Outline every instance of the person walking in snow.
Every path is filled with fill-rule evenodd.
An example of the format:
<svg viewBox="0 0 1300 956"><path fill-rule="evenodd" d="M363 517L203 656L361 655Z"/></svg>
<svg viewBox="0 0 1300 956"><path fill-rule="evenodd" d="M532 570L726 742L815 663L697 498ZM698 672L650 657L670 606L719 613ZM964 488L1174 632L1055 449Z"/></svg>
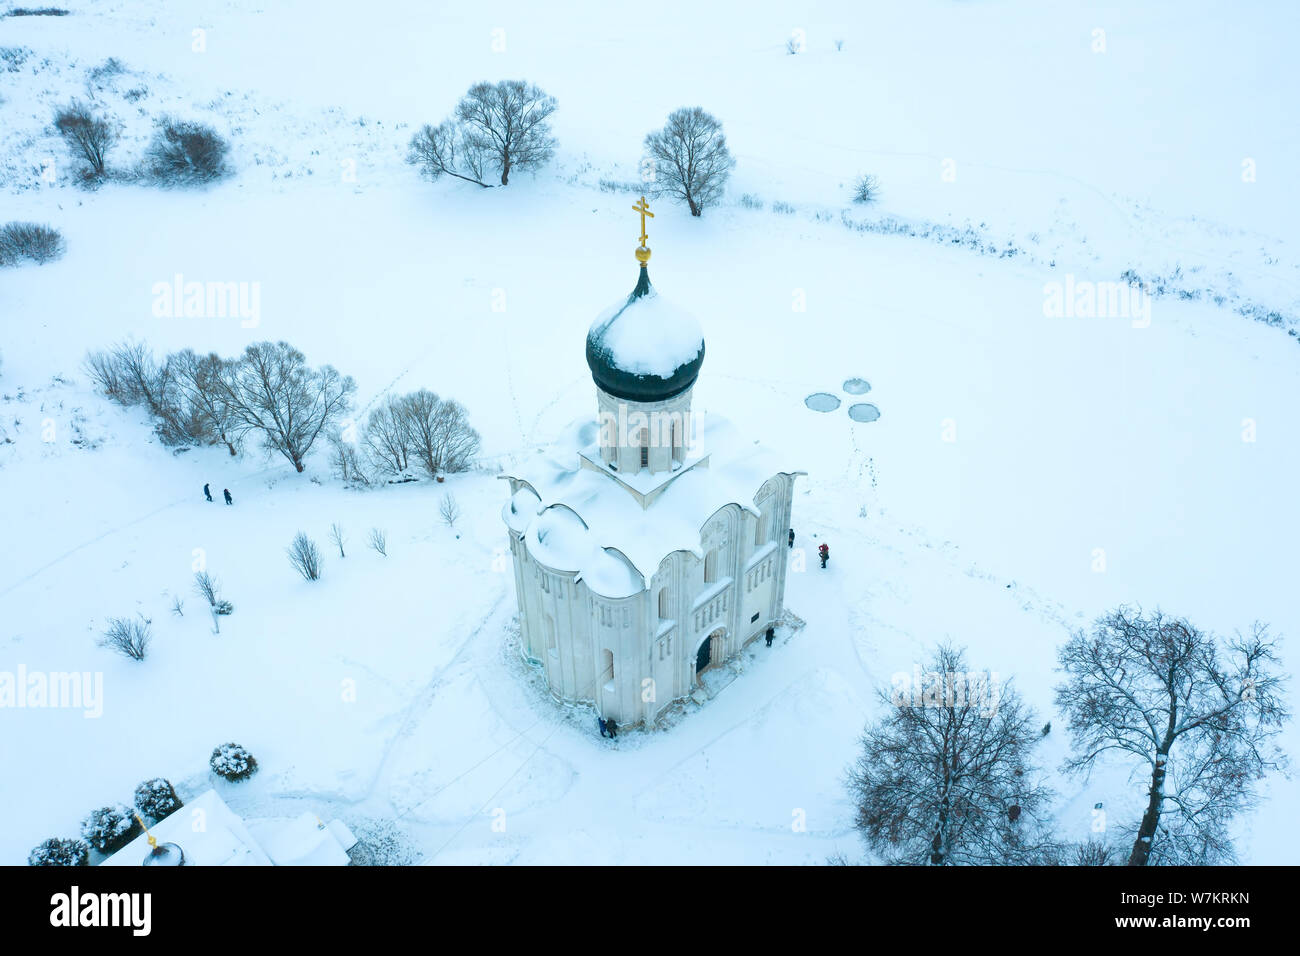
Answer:
<svg viewBox="0 0 1300 956"><path fill-rule="evenodd" d="M765 638L767 647L771 647L774 639L774 628L770 627L766 630Z"/></svg>
<svg viewBox="0 0 1300 956"><path fill-rule="evenodd" d="M211 495L209 484L205 483L203 487L203 492L207 501L212 503L213 499Z"/></svg>
<svg viewBox="0 0 1300 956"><path fill-rule="evenodd" d="M228 489L224 489L223 491L225 503L228 505L233 505L233 499L231 494ZM823 564L824 567L824 561Z"/></svg>
<svg viewBox="0 0 1300 956"><path fill-rule="evenodd" d="M818 551L821 561L821 568L826 569L829 558L829 549L828 544L822 543L819 547Z"/></svg>
<svg viewBox="0 0 1300 956"><path fill-rule="evenodd" d="M788 547L792 550L795 539L795 531L791 528L788 535Z"/></svg>
<svg viewBox="0 0 1300 956"><path fill-rule="evenodd" d="M606 722L604 718L598 716L598 720L600 732L601 737L607 737L607 726Z"/></svg>
<svg viewBox="0 0 1300 956"><path fill-rule="evenodd" d="M616 736L616 723L612 718L605 721L605 722L609 737L614 739Z"/></svg>

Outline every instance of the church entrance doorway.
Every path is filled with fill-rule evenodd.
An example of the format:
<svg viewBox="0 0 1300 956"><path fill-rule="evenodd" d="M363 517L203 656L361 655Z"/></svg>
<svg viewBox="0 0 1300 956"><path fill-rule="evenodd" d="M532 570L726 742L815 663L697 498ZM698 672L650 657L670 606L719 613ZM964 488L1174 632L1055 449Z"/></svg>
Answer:
<svg viewBox="0 0 1300 956"><path fill-rule="evenodd" d="M696 654L696 674L698 675L710 667L720 662L722 647L722 641L725 630L721 628L712 633L700 644Z"/></svg>

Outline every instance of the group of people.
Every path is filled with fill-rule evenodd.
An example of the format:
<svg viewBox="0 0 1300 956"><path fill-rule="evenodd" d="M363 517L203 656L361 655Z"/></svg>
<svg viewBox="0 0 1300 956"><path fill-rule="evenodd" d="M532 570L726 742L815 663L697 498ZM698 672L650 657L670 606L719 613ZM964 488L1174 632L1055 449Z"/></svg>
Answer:
<svg viewBox="0 0 1300 956"><path fill-rule="evenodd" d="M602 717L598 717L601 736L603 737L616 738L617 726L615 720L611 718L607 719Z"/></svg>
<svg viewBox="0 0 1300 956"><path fill-rule="evenodd" d="M214 500L211 494L209 484L205 483L203 487L203 492L207 501L211 502ZM233 505L233 499L229 489L223 489L224 500L227 505Z"/></svg>

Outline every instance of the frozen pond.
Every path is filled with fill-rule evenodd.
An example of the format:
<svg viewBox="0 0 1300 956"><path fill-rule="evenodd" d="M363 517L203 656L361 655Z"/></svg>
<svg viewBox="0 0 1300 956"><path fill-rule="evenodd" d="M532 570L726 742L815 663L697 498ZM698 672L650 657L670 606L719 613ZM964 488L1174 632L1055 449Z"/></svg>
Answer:
<svg viewBox="0 0 1300 956"><path fill-rule="evenodd" d="M805 400L805 405L812 410L822 412L828 412L836 410L841 404L840 399L833 394L822 392L818 392L807 396Z"/></svg>
<svg viewBox="0 0 1300 956"><path fill-rule="evenodd" d="M859 395L867 393L871 388L871 384L864 379L858 378L849 378L843 384L843 391L852 395Z"/></svg>
<svg viewBox="0 0 1300 956"><path fill-rule="evenodd" d="M851 406L848 410L848 414L851 419L858 422L872 422L877 420L880 416L879 410L875 405L868 403L859 403Z"/></svg>

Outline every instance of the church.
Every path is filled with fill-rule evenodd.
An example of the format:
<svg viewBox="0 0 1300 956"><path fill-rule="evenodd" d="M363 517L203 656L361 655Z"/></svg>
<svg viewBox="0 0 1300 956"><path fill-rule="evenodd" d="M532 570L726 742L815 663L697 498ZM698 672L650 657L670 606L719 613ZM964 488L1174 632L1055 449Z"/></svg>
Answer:
<svg viewBox="0 0 1300 956"><path fill-rule="evenodd" d="M662 298L650 284L645 217L653 217L643 198L633 209L641 213L638 280L630 295L594 320L586 338L586 360L596 387L597 418L572 427L527 474L506 474L512 496L503 509L513 563L523 653L542 668L552 695L561 701L592 704L602 718L649 727L670 703L693 693L708 670L722 664L777 623L783 614L794 479L805 472L777 470L770 453L712 414L702 421L692 414L692 393L704 360L705 344L699 321Z"/></svg>

